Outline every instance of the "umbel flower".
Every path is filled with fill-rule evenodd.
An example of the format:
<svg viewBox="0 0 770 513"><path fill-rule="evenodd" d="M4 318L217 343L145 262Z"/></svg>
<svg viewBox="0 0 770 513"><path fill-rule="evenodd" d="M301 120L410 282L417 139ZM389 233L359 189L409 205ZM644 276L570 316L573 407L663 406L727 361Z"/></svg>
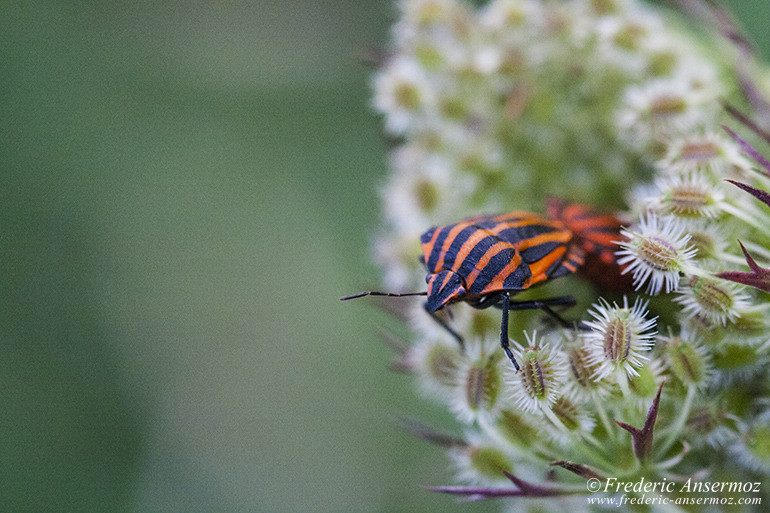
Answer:
<svg viewBox="0 0 770 513"><path fill-rule="evenodd" d="M568 321L559 327L539 312L511 311L510 346L521 368L517 371L502 351L499 319L460 300L430 317L416 302L407 304L414 329L411 343L401 348L394 369L414 374L420 395L445 407L457 419L457 434L444 435L411 420L408 424L417 435L446 449L459 484L433 488L473 500L508 496L514 511L592 510L586 480L613 478L623 482L704 479L744 482L766 480L770 467L767 439L770 397L770 193L769 132L768 69L760 64L728 14L707 0L679 0L683 13L638 0L491 0L485 3L456 0L401 0L390 44L373 79L374 105L395 145L391 152L392 173L382 186L383 220L373 245L387 285L393 292L425 290L425 269L418 259L421 233L471 216L525 210L544 213L548 196L607 210L625 226L612 243L576 233L576 273L527 290L528 301L572 294L578 306L557 312ZM663 490L669 510L679 511L685 495ZM578 277L580 259L606 266ZM701 27L686 21L685 12L695 16ZM629 289L621 272L634 281Z"/></svg>

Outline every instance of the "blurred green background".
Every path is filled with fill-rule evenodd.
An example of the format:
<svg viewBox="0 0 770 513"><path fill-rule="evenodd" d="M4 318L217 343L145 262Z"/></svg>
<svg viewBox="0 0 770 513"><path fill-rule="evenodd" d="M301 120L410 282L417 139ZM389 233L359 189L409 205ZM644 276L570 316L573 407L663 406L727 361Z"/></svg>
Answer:
<svg viewBox="0 0 770 513"><path fill-rule="evenodd" d="M450 418L416 398L410 379L386 371L390 352L377 338L377 328L388 319L369 304L341 304L336 298L378 284L369 249L379 210L377 190L387 171L379 121L369 108L368 69L355 59L364 48L384 45L395 10L389 1L303 1L288 2L210 3L0 4L0 357L0 510L5 511L474 511L496 511L497 504L457 504L453 498L429 494L422 485L451 483L445 455L394 426L394 416L417 416L451 429ZM755 41L768 48L766 4L732 1Z"/></svg>

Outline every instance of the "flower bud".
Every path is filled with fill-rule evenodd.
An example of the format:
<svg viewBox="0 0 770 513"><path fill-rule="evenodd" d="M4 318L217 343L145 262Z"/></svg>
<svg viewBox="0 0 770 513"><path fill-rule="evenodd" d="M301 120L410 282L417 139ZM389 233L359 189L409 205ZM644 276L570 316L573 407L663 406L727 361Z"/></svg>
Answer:
<svg viewBox="0 0 770 513"><path fill-rule="evenodd" d="M703 101L711 99L712 92L698 91L692 82L683 76L657 78L639 86L630 87L626 92L625 99L626 106L619 114L619 126L631 143L641 146L649 146L665 141L672 136L692 128L702 121L707 109L702 108Z"/></svg>
<svg viewBox="0 0 770 513"><path fill-rule="evenodd" d="M623 308L614 303L611 307L606 301L602 300L589 312L596 320L584 322L591 330L586 336L589 341L592 353L590 363L598 366L593 379L602 379L617 369L621 370L631 376L637 376L639 367L648 359L644 354L652 344L654 334L655 319L648 320L643 317L646 312L646 304L637 299L632 308L628 306L627 298L624 297Z"/></svg>
<svg viewBox="0 0 770 513"><path fill-rule="evenodd" d="M657 185L660 192L655 208L662 214L669 214L685 218L714 218L720 214L719 203L724 198L711 183L698 173L692 173L685 176L679 175L658 180Z"/></svg>
<svg viewBox="0 0 770 513"><path fill-rule="evenodd" d="M742 310L732 321L731 328L740 335L740 339L735 339L743 341L750 342L757 340L764 341L768 330L768 318L765 312L757 310Z"/></svg>
<svg viewBox="0 0 770 513"><path fill-rule="evenodd" d="M564 345L569 371L569 384L571 391L579 397L586 399L592 398L592 394L598 393L601 397L607 390L602 381L594 379L601 363L592 360L592 350L586 338L576 332L569 332Z"/></svg>
<svg viewBox="0 0 770 513"><path fill-rule="evenodd" d="M699 316L720 325L725 325L728 320L732 321L738 316L740 311L748 306L748 297L738 291L738 285L725 280L704 276L691 276L686 285L680 292L680 296L675 299L683 308L683 313L693 316Z"/></svg>
<svg viewBox="0 0 770 513"><path fill-rule="evenodd" d="M748 170L750 166L744 157L740 155L740 151L735 143L716 133L710 132L703 134L695 134L674 138L669 144L666 156L657 163L657 168L664 173L685 175L694 172L700 172L719 179L723 179L729 170L732 176L735 170Z"/></svg>
<svg viewBox="0 0 770 513"><path fill-rule="evenodd" d="M388 63L374 78L374 87L375 91L374 104L377 109L385 115L386 129L393 134L402 134L408 131L416 118L422 111L434 102L434 94L429 84L425 71L417 61L407 56L399 56Z"/></svg>
<svg viewBox="0 0 770 513"><path fill-rule="evenodd" d="M730 343L726 343L718 347L714 352L712 358L714 370L720 371L722 381L730 381L734 380L743 381L763 370L763 360L756 347L751 345Z"/></svg>
<svg viewBox="0 0 770 513"><path fill-rule="evenodd" d="M449 455L457 470L457 476L460 481L472 484L483 484L507 481L502 471L513 472L513 465L511 459L500 447L490 441L488 437L477 432L470 432L466 433L467 446L451 448Z"/></svg>
<svg viewBox="0 0 770 513"><path fill-rule="evenodd" d="M694 259L699 260L719 258L727 245L726 238L719 226L714 223L707 220L695 221L688 222L688 233L691 235L688 244L695 252Z"/></svg>
<svg viewBox="0 0 770 513"><path fill-rule="evenodd" d="M636 369L638 375L631 376L628 382L630 391L640 400L640 404L645 405L649 405L651 401L655 396L659 386L660 366L656 361L652 361Z"/></svg>
<svg viewBox="0 0 770 513"><path fill-rule="evenodd" d="M530 447L538 440L539 434L538 429L534 427L525 414L517 410L503 410L500 414L500 416L496 425L498 432L508 440L520 447Z"/></svg>
<svg viewBox="0 0 770 513"><path fill-rule="evenodd" d="M592 11L600 16L604 16L613 14L617 13L620 8L618 0L590 0L589 4Z"/></svg>
<svg viewBox="0 0 770 513"><path fill-rule="evenodd" d="M499 365L502 353L495 343L485 343L467 344L466 350L467 354L463 359L462 363L456 374L456 381L453 392L450 398L450 406L462 422L471 423L481 415L488 414L495 414L502 385L502 373Z"/></svg>
<svg viewBox="0 0 770 513"><path fill-rule="evenodd" d="M433 340L426 340L413 348L410 359L418 373L422 387L429 396L447 399L453 395L463 361L463 357L459 350L459 346L455 343Z"/></svg>
<svg viewBox="0 0 770 513"><path fill-rule="evenodd" d="M569 348L567 352L571 375L580 388L588 390L597 388L597 383L593 378L597 372L600 363L590 361L591 353L589 347L585 346Z"/></svg>
<svg viewBox="0 0 770 513"><path fill-rule="evenodd" d="M560 355L546 344L538 344L537 335L533 334L531 338L527 336L529 346L518 351L516 357L520 364L519 372L508 376L507 381L512 383L515 391L513 398L518 406L526 412L539 412L541 408L549 408L554 402L560 393L566 377L566 367Z"/></svg>
<svg viewBox="0 0 770 513"><path fill-rule="evenodd" d="M715 448L722 447L731 440L735 438L735 432L725 425L725 415L723 410L712 403L699 407L693 408L686 422L686 427L688 435L688 439L696 446L701 446L708 445Z"/></svg>
<svg viewBox="0 0 770 513"><path fill-rule="evenodd" d="M552 405L551 409L556 417L567 430L572 431L590 431L593 427L593 423L590 416L583 406L577 403L565 395L560 395Z"/></svg>
<svg viewBox="0 0 770 513"><path fill-rule="evenodd" d="M668 363L671 371L678 380L686 385L705 385L709 376L710 365L704 348L700 345L696 343L684 340L680 337L670 337L666 342L665 350Z"/></svg>
<svg viewBox="0 0 770 513"><path fill-rule="evenodd" d="M510 464L506 455L498 449L491 447L474 447L469 450L469 458L470 466L482 477L493 480L502 476L502 470L510 470Z"/></svg>
<svg viewBox="0 0 770 513"><path fill-rule="evenodd" d="M632 272L635 286L637 290L649 280L648 287L650 294L656 295L665 288L665 292L676 290L679 280L679 274L695 255L695 250L686 246L690 237L684 233L683 223L670 216L661 219L653 214L643 218L634 230L621 230L627 240L619 244L623 249L617 252L619 265L628 265L623 272Z"/></svg>
<svg viewBox="0 0 770 513"><path fill-rule="evenodd" d="M739 440L729 448L729 452L734 456L737 461L747 468L764 475L770 475L770 413L765 412L754 419L741 430Z"/></svg>
<svg viewBox="0 0 770 513"><path fill-rule="evenodd" d="M500 387L500 383L499 370L496 365L496 361L487 360L474 362L467 370L464 389L465 395L465 401L468 408L474 411L481 409L490 409L496 402Z"/></svg>

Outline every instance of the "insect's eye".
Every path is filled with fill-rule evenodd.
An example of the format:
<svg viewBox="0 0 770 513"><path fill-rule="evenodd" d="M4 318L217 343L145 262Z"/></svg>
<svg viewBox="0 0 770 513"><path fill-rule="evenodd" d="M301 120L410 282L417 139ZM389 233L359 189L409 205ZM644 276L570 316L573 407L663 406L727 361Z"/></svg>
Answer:
<svg viewBox="0 0 770 513"><path fill-rule="evenodd" d="M431 228L426 231L426 232L422 234L421 238L421 242L424 244L430 241L437 227L431 227Z"/></svg>

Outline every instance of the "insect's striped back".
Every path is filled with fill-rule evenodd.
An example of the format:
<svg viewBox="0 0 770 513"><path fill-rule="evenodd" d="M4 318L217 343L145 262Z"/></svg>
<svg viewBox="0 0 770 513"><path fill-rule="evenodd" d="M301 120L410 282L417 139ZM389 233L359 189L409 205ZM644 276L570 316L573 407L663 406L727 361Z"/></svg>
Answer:
<svg viewBox="0 0 770 513"><path fill-rule="evenodd" d="M587 253L594 255L607 264L613 264L615 260L614 253L619 249L616 243L621 237L620 232L622 224L615 216L600 214L592 209L583 205L569 204L557 199L549 199L547 211L550 218L561 220L576 236L577 241Z"/></svg>
<svg viewBox="0 0 770 513"><path fill-rule="evenodd" d="M430 276L439 272L451 271L462 279L465 293L471 296L479 296L504 290L522 290L547 279L572 272L582 264L582 258L578 251L573 249L571 232L559 220L549 220L530 212L519 211L497 216L481 216L468 219L443 227L432 228L422 235L423 255Z"/></svg>
<svg viewBox="0 0 770 513"><path fill-rule="evenodd" d="M622 222L614 216L602 214L587 206L575 204L569 204L560 199L550 197L547 202L547 215L551 218L561 220L568 229L574 233L576 243L585 253L585 265L581 268L581 273L602 288L620 291L631 290L631 283L630 275L621 275L622 269L617 263L615 252L619 249L617 242L623 239L621 234Z"/></svg>

